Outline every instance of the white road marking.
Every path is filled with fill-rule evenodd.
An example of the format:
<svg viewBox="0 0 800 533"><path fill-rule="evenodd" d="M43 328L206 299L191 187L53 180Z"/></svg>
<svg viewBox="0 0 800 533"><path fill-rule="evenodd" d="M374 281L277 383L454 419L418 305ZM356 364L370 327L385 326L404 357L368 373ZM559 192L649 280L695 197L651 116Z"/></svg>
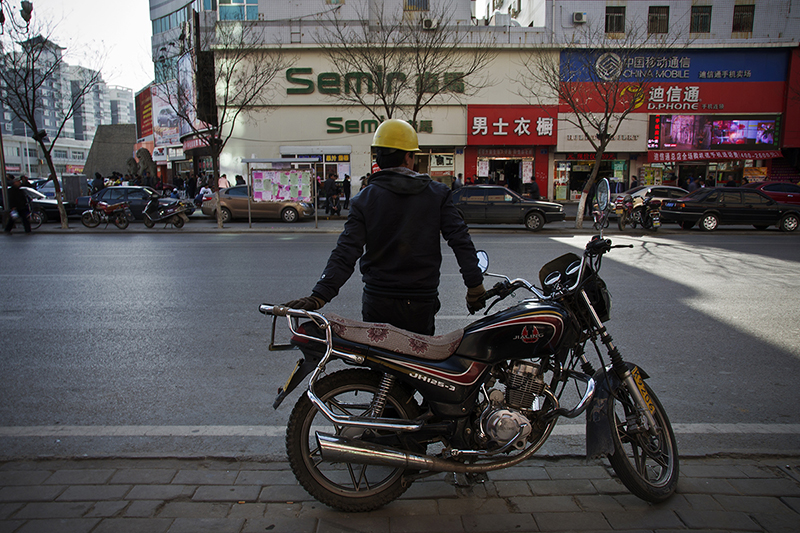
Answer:
<svg viewBox="0 0 800 533"><path fill-rule="evenodd" d="M281 437L285 436L285 426L14 426L0 428L0 438L46 437L50 438L73 437ZM672 425L676 434L741 435L755 434L800 435L800 424L716 424L708 423L686 424L677 423ZM551 435L560 436L578 436L585 434L585 426L581 424L565 424L556 427Z"/></svg>

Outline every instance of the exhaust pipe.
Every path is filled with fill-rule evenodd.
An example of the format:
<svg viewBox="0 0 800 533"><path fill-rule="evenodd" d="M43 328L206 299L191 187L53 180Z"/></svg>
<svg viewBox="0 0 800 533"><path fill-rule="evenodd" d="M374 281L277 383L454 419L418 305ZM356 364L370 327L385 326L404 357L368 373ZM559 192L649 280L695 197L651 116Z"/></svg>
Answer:
<svg viewBox="0 0 800 533"><path fill-rule="evenodd" d="M456 461L441 459L433 456L413 454L400 449L341 436L336 436L317 432L316 437L320 451L323 460L329 462L350 463L439 472L472 473L481 473L516 465L532 456L542 445L546 437L524 452L516 456L498 461L480 464L467 464Z"/></svg>

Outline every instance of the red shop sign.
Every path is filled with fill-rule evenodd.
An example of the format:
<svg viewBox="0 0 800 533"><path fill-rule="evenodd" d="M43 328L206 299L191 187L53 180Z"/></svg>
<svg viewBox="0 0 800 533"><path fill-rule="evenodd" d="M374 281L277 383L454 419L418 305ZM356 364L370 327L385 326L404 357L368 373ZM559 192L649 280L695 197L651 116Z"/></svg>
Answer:
<svg viewBox="0 0 800 533"><path fill-rule="evenodd" d="M467 144L473 146L516 146L557 145L557 106L487 105L468 105Z"/></svg>

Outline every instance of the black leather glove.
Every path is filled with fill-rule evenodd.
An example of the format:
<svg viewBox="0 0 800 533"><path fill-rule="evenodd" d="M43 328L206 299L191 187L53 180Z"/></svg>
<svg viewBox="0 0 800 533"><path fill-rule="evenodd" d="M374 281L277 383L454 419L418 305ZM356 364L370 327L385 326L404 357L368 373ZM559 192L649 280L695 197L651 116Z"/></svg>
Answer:
<svg viewBox="0 0 800 533"><path fill-rule="evenodd" d="M301 309L309 311L314 311L321 308L327 302L320 297L313 295L310 296L291 301L284 304L287 307L295 309Z"/></svg>
<svg viewBox="0 0 800 533"><path fill-rule="evenodd" d="M485 306L485 298L486 292L482 284L468 289L466 299L467 308L471 315Z"/></svg>

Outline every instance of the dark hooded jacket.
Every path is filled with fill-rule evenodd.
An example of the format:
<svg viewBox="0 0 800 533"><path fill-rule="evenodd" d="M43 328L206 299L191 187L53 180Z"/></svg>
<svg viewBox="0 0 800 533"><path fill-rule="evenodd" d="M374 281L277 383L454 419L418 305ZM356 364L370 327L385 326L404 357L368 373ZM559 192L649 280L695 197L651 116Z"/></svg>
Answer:
<svg viewBox="0 0 800 533"><path fill-rule="evenodd" d="M356 261L360 258L360 268L367 293L382 296L416 299L437 297L442 258L440 234L453 250L466 286L474 287L482 283L484 277L478 267L476 253L466 225L454 206L449 188L427 176L402 167L383 170L372 175L368 185L353 197L347 221L322 275L312 292L327 301L331 300L353 273Z"/></svg>

